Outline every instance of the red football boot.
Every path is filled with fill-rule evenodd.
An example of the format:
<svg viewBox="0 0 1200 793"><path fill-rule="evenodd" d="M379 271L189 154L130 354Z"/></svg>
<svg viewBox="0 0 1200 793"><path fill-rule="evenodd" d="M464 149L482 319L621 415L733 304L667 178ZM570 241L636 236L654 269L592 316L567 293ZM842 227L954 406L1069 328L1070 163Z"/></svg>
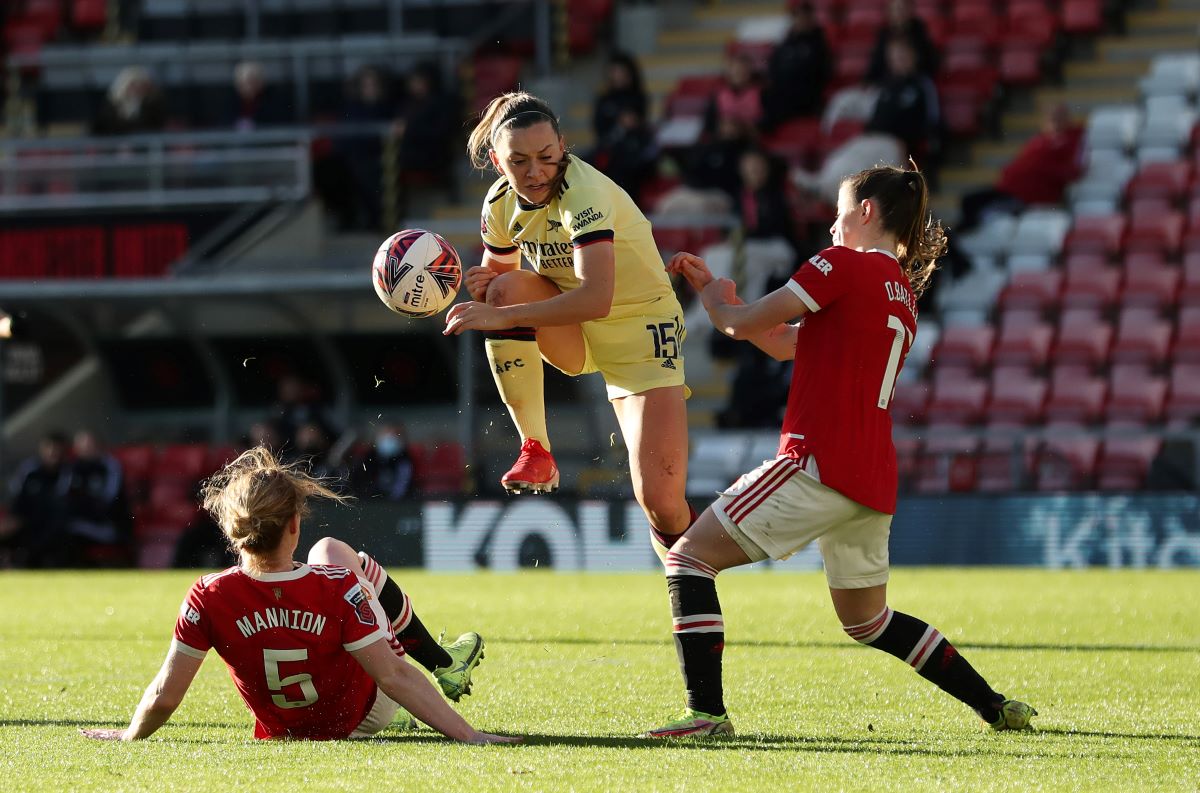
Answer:
<svg viewBox="0 0 1200 793"><path fill-rule="evenodd" d="M501 484L508 492L516 494L527 492L538 493L552 492L558 488L560 478L558 468L551 454L535 438L528 438L522 445L520 455L511 470L502 477Z"/></svg>

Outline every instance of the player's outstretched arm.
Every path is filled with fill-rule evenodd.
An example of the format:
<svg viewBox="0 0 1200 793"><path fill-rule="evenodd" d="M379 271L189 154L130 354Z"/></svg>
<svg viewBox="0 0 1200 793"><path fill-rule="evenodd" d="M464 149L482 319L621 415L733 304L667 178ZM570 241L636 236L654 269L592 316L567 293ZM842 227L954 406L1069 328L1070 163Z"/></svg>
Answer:
<svg viewBox="0 0 1200 793"><path fill-rule="evenodd" d="M459 714L451 708L420 671L396 655L387 642L381 639L361 649L350 652L376 682L384 693L411 713L414 717L450 738L469 743L507 743L520 742L520 738L494 735L477 731Z"/></svg>
<svg viewBox="0 0 1200 793"><path fill-rule="evenodd" d="M102 740L120 740L131 741L145 738L151 735L167 721L182 701L203 661L179 652L173 644L157 675L146 690L128 728L124 730L101 729L83 730L85 737Z"/></svg>
<svg viewBox="0 0 1200 793"><path fill-rule="evenodd" d="M743 304L737 296L734 283L728 279L722 278L713 280L701 291L701 299L713 325L724 334L739 340L768 341L770 349L763 349L778 358L783 351L782 346L770 342L766 334L774 331L780 339L786 339L793 331L776 331L779 325L802 316L808 312L808 308L800 298L788 288L782 287L750 304Z"/></svg>

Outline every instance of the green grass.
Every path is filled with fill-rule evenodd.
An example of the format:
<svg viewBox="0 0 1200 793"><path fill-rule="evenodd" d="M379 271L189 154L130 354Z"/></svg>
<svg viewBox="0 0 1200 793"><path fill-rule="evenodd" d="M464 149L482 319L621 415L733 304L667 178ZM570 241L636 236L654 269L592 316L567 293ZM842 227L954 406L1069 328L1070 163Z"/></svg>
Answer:
<svg viewBox="0 0 1200 793"><path fill-rule="evenodd" d="M661 578L652 575L584 576L544 573L457 576L399 573L431 631L477 629L488 639L488 655L461 710L479 728L530 736L523 746L476 747L451 744L427 730L364 742L254 742L251 722L218 658L210 656L174 720L148 741L133 745L88 742L76 733L81 726L124 726L165 653L178 605L194 573L0 573L0 790L281 790L287 788L428 791L541 790L951 790L994 789L1199 790L1200 771L1200 571L1051 573L1037 570L900 570L893 572L891 605L934 622L1000 691L1032 702L1041 713L1036 734L984 732L975 715L889 656L857 646L841 633L819 574L726 575L720 583L727 623L726 698L739 734L728 740L661 745L631 737L678 711L682 698Z"/></svg>

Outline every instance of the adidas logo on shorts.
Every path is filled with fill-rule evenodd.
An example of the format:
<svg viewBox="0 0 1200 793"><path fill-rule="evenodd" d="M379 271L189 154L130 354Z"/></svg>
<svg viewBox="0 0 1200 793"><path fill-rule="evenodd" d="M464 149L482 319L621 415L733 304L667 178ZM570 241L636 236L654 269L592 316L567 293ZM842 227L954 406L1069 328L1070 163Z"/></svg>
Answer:
<svg viewBox="0 0 1200 793"><path fill-rule="evenodd" d="M661 364L661 368L676 370L676 367L672 359L665 359Z"/></svg>

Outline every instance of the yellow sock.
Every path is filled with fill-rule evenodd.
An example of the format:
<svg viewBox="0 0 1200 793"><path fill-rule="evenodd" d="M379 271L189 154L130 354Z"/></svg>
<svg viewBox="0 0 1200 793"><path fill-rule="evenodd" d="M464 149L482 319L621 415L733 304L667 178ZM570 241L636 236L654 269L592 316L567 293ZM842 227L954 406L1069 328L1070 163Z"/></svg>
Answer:
<svg viewBox="0 0 1200 793"><path fill-rule="evenodd" d="M485 342L486 352L498 391L510 414L523 441L530 438L538 440L546 450L550 450L547 428L544 398L544 375L538 346L531 335L524 338L487 338Z"/></svg>

